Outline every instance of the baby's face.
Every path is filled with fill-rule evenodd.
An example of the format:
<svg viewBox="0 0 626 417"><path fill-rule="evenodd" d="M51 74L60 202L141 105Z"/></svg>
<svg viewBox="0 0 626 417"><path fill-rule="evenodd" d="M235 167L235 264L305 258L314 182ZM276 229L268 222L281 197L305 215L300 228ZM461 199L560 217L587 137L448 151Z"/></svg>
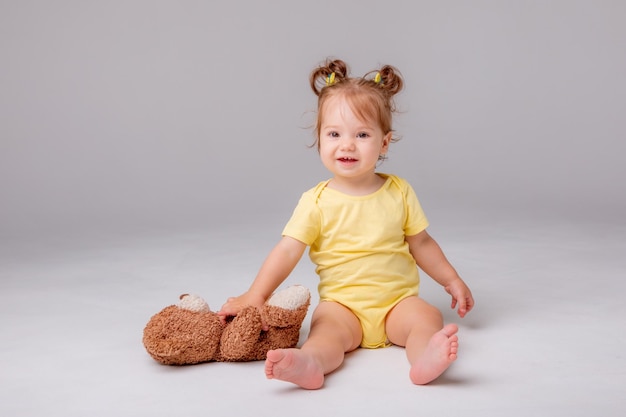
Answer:
<svg viewBox="0 0 626 417"><path fill-rule="evenodd" d="M386 154L391 137L391 133L385 135L381 129L375 122L359 119L345 99L339 95L328 99L321 113L321 123L319 135L319 149L322 162L328 170L336 176L341 177L357 178L369 175L375 175L375 169L380 155Z"/></svg>

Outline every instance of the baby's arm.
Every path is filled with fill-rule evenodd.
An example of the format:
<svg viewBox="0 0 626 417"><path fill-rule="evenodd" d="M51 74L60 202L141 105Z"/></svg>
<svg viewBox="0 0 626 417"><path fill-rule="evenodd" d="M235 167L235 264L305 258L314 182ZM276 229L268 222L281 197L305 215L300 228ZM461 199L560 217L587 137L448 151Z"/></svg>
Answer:
<svg viewBox="0 0 626 417"><path fill-rule="evenodd" d="M418 266L427 274L442 286L452 297L451 307L454 309L458 304L458 313L460 317L464 317L474 306L474 302L473 297L469 288L460 277L457 272L447 259L437 242L424 230L416 235L406 237L410 251Z"/></svg>
<svg viewBox="0 0 626 417"><path fill-rule="evenodd" d="M250 305L261 307L277 288L288 276L295 267L301 258L306 248L305 244L297 240L290 237L284 236L272 250L264 262L250 288L243 294L237 297L230 297L218 313L224 320L228 316L235 316L244 307Z"/></svg>

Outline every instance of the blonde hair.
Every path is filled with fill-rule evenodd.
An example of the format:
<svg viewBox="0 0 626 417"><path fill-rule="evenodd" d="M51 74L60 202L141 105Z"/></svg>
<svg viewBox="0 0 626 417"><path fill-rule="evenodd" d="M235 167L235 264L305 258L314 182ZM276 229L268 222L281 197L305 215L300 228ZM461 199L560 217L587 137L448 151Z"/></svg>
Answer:
<svg viewBox="0 0 626 417"><path fill-rule="evenodd" d="M324 106L331 97L342 96L347 102L354 114L363 121L372 121L378 124L385 135L393 131L392 124L392 115L396 110L393 96L403 89L403 78L397 69L389 65L384 65L378 70L370 71L362 77L350 77L346 63L340 59L326 60L326 62L313 70L310 75L310 84L313 91L318 97L317 113L314 131L315 139L313 146L319 147L319 134L322 122L322 117ZM398 138L391 138L392 142L397 142Z"/></svg>

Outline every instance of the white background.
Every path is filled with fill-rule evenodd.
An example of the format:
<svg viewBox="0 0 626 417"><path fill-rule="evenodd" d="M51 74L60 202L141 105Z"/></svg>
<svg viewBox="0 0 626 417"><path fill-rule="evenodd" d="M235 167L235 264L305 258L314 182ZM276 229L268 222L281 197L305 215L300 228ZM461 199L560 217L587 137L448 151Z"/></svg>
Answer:
<svg viewBox="0 0 626 417"><path fill-rule="evenodd" d="M254 2L152 1L75 2L3 1L0 6L2 62L0 108L0 180L2 229L8 231L145 226L212 225L256 213L289 212L300 193L326 175L310 145L315 97L307 84L309 72L329 55L346 60L356 76L389 63L399 68L406 79L406 90L397 98L401 111L395 128L403 140L391 148L390 160L380 168L410 178L427 208L441 206L510 209L592 218L621 215L625 206L623 150L626 127L623 116L626 103L626 54L625 3L618 1L364 1L302 2L285 1Z"/></svg>

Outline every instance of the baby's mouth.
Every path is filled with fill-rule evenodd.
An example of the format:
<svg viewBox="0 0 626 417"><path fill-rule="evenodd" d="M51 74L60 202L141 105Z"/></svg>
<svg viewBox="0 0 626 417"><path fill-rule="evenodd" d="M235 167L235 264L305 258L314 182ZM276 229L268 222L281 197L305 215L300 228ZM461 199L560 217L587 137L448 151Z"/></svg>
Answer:
<svg viewBox="0 0 626 417"><path fill-rule="evenodd" d="M342 157L337 159L340 161L343 162L353 162L357 161L357 159L349 157Z"/></svg>

